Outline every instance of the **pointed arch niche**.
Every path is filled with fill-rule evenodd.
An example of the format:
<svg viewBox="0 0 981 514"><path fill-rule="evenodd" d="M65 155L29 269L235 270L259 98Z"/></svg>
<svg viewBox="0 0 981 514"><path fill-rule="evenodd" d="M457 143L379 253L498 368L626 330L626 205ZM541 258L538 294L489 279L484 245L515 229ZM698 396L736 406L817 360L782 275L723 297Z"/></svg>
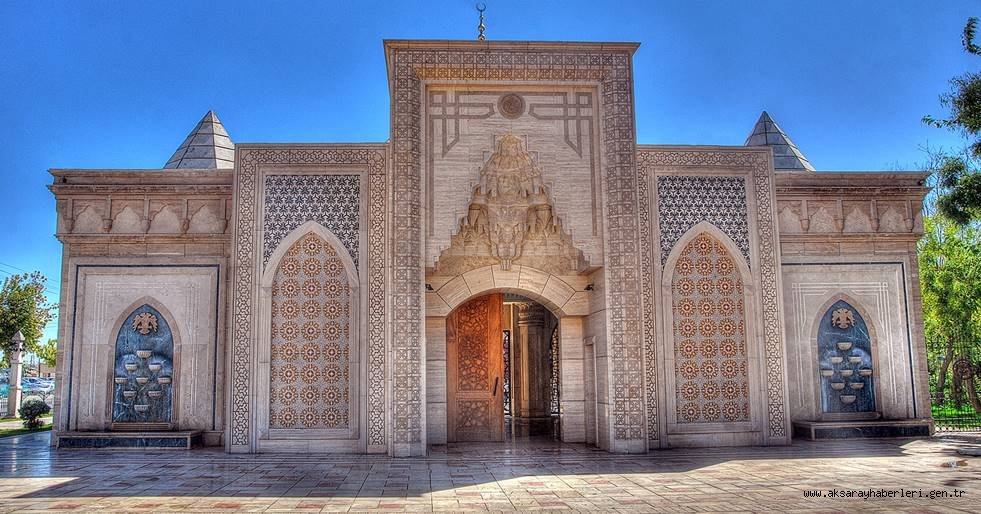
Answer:
<svg viewBox="0 0 981 514"><path fill-rule="evenodd" d="M760 344L756 332L756 307L753 282L750 270L736 244L712 223L701 222L690 229L678 240L666 262L662 278L663 317L664 395L668 436L676 435L674 444L699 444L696 438L703 434L719 434L731 439L726 444L761 444L762 393L755 384L760 384L759 362Z"/></svg>
<svg viewBox="0 0 981 514"><path fill-rule="evenodd" d="M177 326L168 310L152 298L144 296L125 309L124 313L114 325L115 340L112 367L112 377L109 411L112 430L167 430L179 425L176 418L177 380L175 372L178 367L175 343L179 345Z"/></svg>
<svg viewBox="0 0 981 514"><path fill-rule="evenodd" d="M310 220L286 236L271 256L261 279L262 309L258 343L256 408L259 450L349 451L365 451L363 408L360 394L363 357L359 326L361 306L360 283L357 269L348 251L332 231Z"/></svg>
<svg viewBox="0 0 981 514"><path fill-rule="evenodd" d="M817 347L818 412L820 417L830 419L878 417L875 374L876 362L874 343L876 336L868 314L857 300L845 294L837 294L826 301L818 311L811 339Z"/></svg>

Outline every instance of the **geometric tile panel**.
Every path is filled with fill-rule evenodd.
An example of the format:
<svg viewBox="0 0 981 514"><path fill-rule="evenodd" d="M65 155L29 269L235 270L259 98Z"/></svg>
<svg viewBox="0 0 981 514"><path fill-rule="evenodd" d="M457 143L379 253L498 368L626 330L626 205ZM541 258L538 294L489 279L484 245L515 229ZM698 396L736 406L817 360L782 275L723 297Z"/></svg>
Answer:
<svg viewBox="0 0 981 514"><path fill-rule="evenodd" d="M272 286L270 374L270 428L285 429L328 429L347 428L350 423L350 387L352 379L349 375L350 351L350 287L344 264L330 243L311 232L291 246L278 265Z"/></svg>
<svg viewBox="0 0 981 514"><path fill-rule="evenodd" d="M315 221L327 228L339 238L358 268L360 216L360 175L317 174L313 175L267 175L265 182L265 209L263 223L264 242L263 253L263 264L267 264L270 257L282 240L293 230L307 221Z"/></svg>
<svg viewBox="0 0 981 514"><path fill-rule="evenodd" d="M712 423L750 421L748 365L746 345L745 309L743 297L744 286L735 262L722 244L708 233L702 233L685 246L674 268L672 292L677 423Z"/></svg>
<svg viewBox="0 0 981 514"><path fill-rule="evenodd" d="M749 265L749 234L747 220L747 205L745 181L741 176L657 176L658 212L660 232L661 264L664 265L676 242L691 227L702 221L708 221L732 238Z"/></svg>

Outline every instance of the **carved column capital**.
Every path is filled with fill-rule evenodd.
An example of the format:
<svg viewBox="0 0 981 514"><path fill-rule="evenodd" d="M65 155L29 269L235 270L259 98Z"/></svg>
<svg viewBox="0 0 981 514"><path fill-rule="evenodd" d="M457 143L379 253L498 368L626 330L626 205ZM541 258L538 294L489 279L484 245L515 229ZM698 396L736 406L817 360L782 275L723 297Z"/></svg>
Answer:
<svg viewBox="0 0 981 514"><path fill-rule="evenodd" d="M519 325L536 325L540 326L544 325L547 318L547 313L546 309L537 303L528 302L517 303L518 311L518 316L517 321Z"/></svg>

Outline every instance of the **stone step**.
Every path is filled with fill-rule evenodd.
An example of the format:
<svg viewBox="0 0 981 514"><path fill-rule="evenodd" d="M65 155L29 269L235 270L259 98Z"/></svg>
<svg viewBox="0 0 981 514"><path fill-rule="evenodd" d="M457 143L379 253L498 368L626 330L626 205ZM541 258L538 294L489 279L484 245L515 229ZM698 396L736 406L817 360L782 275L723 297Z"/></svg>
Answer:
<svg viewBox="0 0 981 514"><path fill-rule="evenodd" d="M843 421L793 421L793 437L814 440L854 438L916 437L926 437L933 434L933 421L928 419L911 419L907 420L865 420Z"/></svg>
<svg viewBox="0 0 981 514"><path fill-rule="evenodd" d="M56 434L58 448L73 449L189 449L202 444L202 430L184 431L100 432L60 432Z"/></svg>

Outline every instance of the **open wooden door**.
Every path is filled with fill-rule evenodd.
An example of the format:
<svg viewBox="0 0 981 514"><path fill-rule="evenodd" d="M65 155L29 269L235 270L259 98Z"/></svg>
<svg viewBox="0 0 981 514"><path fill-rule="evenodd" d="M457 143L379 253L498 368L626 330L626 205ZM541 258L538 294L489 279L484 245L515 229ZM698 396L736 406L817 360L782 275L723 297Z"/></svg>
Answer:
<svg viewBox="0 0 981 514"><path fill-rule="evenodd" d="M447 434L449 442L475 441L504 441L503 382L502 315L503 295L498 293L475 298L457 307L447 319Z"/></svg>

